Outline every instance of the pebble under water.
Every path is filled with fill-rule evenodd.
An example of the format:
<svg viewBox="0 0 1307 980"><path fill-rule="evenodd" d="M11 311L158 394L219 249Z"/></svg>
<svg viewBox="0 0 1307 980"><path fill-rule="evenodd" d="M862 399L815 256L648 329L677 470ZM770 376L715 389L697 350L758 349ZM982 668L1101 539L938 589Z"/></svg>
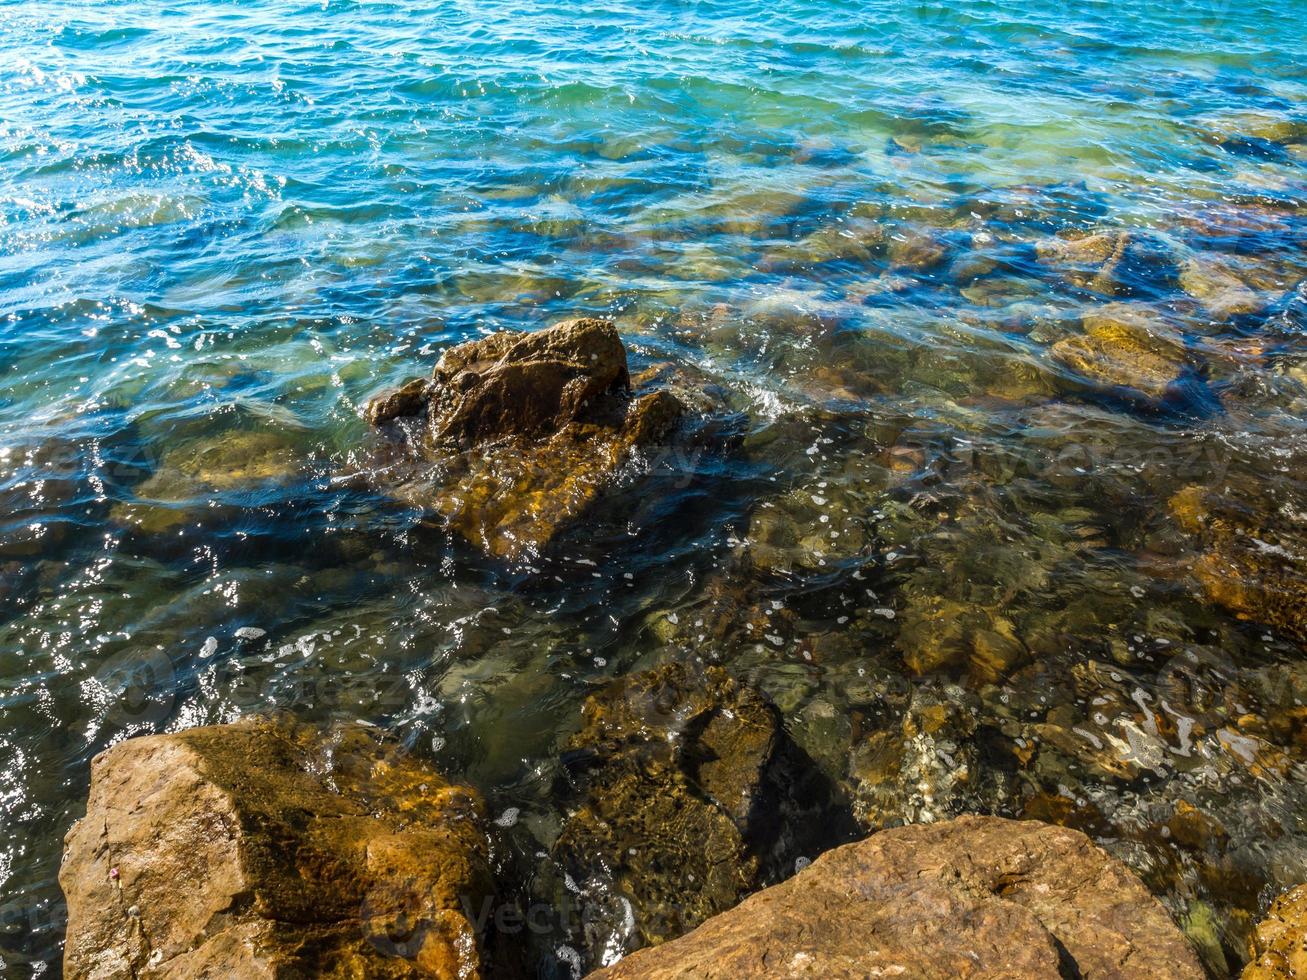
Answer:
<svg viewBox="0 0 1307 980"><path fill-rule="evenodd" d="M572 801L564 757L585 698L615 678L672 661L718 665L773 699L796 743L844 802L858 832L967 812L1042 818L1082 829L1137 871L1188 934L1214 977L1239 972L1251 926L1276 894L1307 879L1307 67L1297 2L1092 3L674 0L574 8L517 0L436 3L0 2L0 973L58 976L64 921L57 875L63 836L85 807L90 757L119 739L271 711L373 722L487 797L501 866L513 869L525 902L557 894L550 853ZM429 370L445 346L500 328L534 329L581 314L614 319L637 371L667 365L713 395L700 438L635 460L585 521L537 556L497 562L449 536L418 506L353 479L376 452L359 406L377 390ZM629 908L608 882L577 891L587 923L533 938L531 971L558 976L611 959L630 944Z"/></svg>

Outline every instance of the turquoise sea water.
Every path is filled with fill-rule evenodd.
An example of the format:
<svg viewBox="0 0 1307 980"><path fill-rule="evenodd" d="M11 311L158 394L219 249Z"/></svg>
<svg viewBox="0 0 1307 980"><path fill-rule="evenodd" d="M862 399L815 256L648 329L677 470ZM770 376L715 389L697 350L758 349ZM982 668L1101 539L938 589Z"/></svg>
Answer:
<svg viewBox="0 0 1307 980"><path fill-rule="evenodd" d="M866 827L969 810L1047 816L1066 806L1161 894L1219 977L1239 967L1250 921L1278 891L1307 879L1303 645L1291 627L1214 602L1188 568L1205 546L1170 518L1167 501L1188 485L1253 494L1276 596L1301 603L1307 528L1307 295L1307 103L1302 2L815 2L483 3L39 2L0 2L0 957L9 976L57 974L63 922L56 876L62 836L84 805L90 757L119 738L287 706L304 717L372 720L483 790L494 812L519 808L512 845L526 855L549 848L564 810L556 762L582 697L605 678L695 652L713 658L775 697L797 741L856 799ZM377 389L429 369L443 346L494 328L535 328L582 312L614 317L638 366L669 361L725 394L732 441L625 473L607 508L537 561L502 566L450 541L417 510L344 478L368 453L359 404ZM1109 301L1161 322L1185 364L1183 394L1156 406L1096 390L1050 350ZM967 705L968 779L926 749L945 792L885 794L858 767L867 730L928 688ZM1057 234L1128 229L1142 257L1113 288L1067 274L1038 250ZM1224 836L1187 850L1167 828L1179 800L1220 825ZM994 675L968 662L975 632L1015 638L1021 654ZM1150 253L1222 270L1205 288L1153 270ZM913 649L953 651L923 670Z"/></svg>

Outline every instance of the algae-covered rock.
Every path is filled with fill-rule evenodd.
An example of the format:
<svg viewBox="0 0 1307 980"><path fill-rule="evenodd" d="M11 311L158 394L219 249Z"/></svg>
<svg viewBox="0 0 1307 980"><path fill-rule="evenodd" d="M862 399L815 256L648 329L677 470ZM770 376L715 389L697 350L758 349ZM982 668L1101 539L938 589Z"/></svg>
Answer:
<svg viewBox="0 0 1307 980"><path fill-rule="evenodd" d="M63 972L70 978L292 977L467 978L482 975L481 939L463 909L477 910L491 890L481 802L473 790L451 784L359 724L324 733L303 725L245 721L123 741L94 759L87 813L68 834L60 879L70 911Z"/></svg>
<svg viewBox="0 0 1307 980"><path fill-rule="evenodd" d="M1307 885L1300 885L1277 898L1263 920L1258 923L1249 945L1249 961L1241 975L1241 980L1299 980L1307 977Z"/></svg>
<svg viewBox="0 0 1307 980"><path fill-rule="evenodd" d="M1307 141L1307 119L1272 110L1255 109L1218 113L1201 118L1197 124L1199 130L1208 140L1221 145L1236 145L1242 141L1256 140L1277 144L1287 144Z"/></svg>
<svg viewBox="0 0 1307 980"><path fill-rule="evenodd" d="M1273 508L1266 502L1191 485L1177 492L1169 502L1170 512L1180 526L1198 537L1203 550L1189 568L1210 601L1233 612L1237 617L1277 628L1307 648L1307 531L1291 509Z"/></svg>
<svg viewBox="0 0 1307 980"><path fill-rule="evenodd" d="M659 943L732 906L744 895L793 868L793 861L845 840L851 828L817 769L786 736L777 708L757 691L736 681L719 668L671 664L620 679L585 702L582 728L570 741L566 761L582 790L580 806L565 822L553 854L578 886L589 891L602 881L629 901L639 943Z"/></svg>
<svg viewBox="0 0 1307 980"><path fill-rule="evenodd" d="M407 417L421 422L424 434L412 448L422 462L420 475L396 488L397 494L432 511L444 524L489 554L514 558L541 551L559 531L576 520L598 497L613 476L639 449L659 443L679 421L686 406L666 388L632 396L625 349L611 321L578 318L535 333L501 332L446 350L429 380L417 379L373 399L364 409L365 418L380 427Z"/></svg>
<svg viewBox="0 0 1307 980"><path fill-rule="evenodd" d="M973 603L963 603L941 596L913 596L902 612L898 644L903 653L904 663L913 674L918 675L968 666L973 677L980 682L993 682L1006 676L1027 659L1028 654L1011 621L997 612Z"/></svg>
<svg viewBox="0 0 1307 980"><path fill-rule="evenodd" d="M946 822L890 829L827 853L790 880L763 891L676 941L634 954L591 976L598 980L732 980L767 977L1056 978L1060 977L1199 980L1205 975L1187 941L1160 904L1128 868L1076 831L1035 822L968 816Z"/></svg>
<svg viewBox="0 0 1307 980"><path fill-rule="evenodd" d="M1143 311L1124 304L1111 304L1086 314L1082 320L1084 333L1059 340L1049 351L1053 359L1094 385L1122 393L1155 401L1165 400L1188 366L1182 345Z"/></svg>
<svg viewBox="0 0 1307 980"><path fill-rule="evenodd" d="M861 507L841 486L813 485L790 491L775 500L765 501L751 515L747 536L750 555L756 568L788 574L800 571L811 571L865 556L874 542Z"/></svg>

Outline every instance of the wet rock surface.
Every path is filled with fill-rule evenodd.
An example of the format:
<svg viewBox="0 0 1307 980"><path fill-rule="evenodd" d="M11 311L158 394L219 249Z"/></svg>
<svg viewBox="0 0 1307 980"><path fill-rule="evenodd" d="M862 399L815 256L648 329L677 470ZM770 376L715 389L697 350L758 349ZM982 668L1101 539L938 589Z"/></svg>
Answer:
<svg viewBox="0 0 1307 980"><path fill-rule="evenodd" d="M95 759L87 814L69 832L60 879L70 910L63 971L68 978L341 976L454 978L479 976L486 961L480 937L464 911L492 893L481 803L474 791L448 782L363 725L342 726L323 734L307 725L251 721L126 740Z"/></svg>
<svg viewBox="0 0 1307 980"><path fill-rule="evenodd" d="M590 948L621 949L662 942L733 906L742 896L793 871L794 863L853 836L847 812L811 762L786 735L776 707L757 691L734 680L719 668L673 663L619 680L585 702L582 729L570 740L566 763L582 792L579 806L564 824L553 854L581 891L613 890L626 901L635 934L587 937Z"/></svg>
<svg viewBox="0 0 1307 980"><path fill-rule="evenodd" d="M761 892L679 940L634 954L592 976L606 980L625 978L847 977L902 976L933 978L977 976L1042 977L1201 978L1205 975L1187 941L1161 905L1129 870L1076 831L1031 821L1016 822L984 817L963 817L952 821L887 830L830 852L786 882Z"/></svg>
<svg viewBox="0 0 1307 980"><path fill-rule="evenodd" d="M1276 898L1264 919L1258 923L1250 944L1250 958L1241 975L1242 980L1295 980L1307 976L1307 886L1300 886Z"/></svg>
<svg viewBox="0 0 1307 980"><path fill-rule="evenodd" d="M588 508L635 451L658 444L688 411L678 396L665 389L632 394L625 350L611 321L578 318L535 333L501 332L445 351L429 380L417 379L373 399L364 409L365 418L379 426L411 417L420 426L413 447L439 471L397 490L402 497L430 507L447 526L490 554L509 558L537 553Z"/></svg>

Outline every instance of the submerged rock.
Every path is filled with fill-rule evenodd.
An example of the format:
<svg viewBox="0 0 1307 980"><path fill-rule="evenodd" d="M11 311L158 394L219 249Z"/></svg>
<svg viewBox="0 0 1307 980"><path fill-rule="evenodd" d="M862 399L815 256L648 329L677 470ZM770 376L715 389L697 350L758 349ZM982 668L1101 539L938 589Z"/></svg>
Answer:
<svg viewBox="0 0 1307 980"><path fill-rule="evenodd" d="M567 763L584 789L581 805L564 825L554 855L583 892L615 889L630 905L634 928L636 945L661 942L734 905L743 895L791 871L796 860L848 839L853 829L845 812L833 804L830 790L814 766L786 736L778 710L762 695L714 667L702 669L672 662L656 669L622 678L585 702L583 728L570 740ZM592 937L589 946L612 947L612 937Z"/></svg>
<svg viewBox="0 0 1307 980"><path fill-rule="evenodd" d="M759 270L770 272L798 271L830 262L845 262L861 265L870 263L883 249L886 233L885 225L863 218L850 218L824 227L797 241L785 243L765 253L758 262Z"/></svg>
<svg viewBox="0 0 1307 980"><path fill-rule="evenodd" d="M1126 867L1076 831L1031 821L1018 822L989 817L963 817L942 823L894 828L825 854L790 880L761 892L682 938L651 950L640 951L593 975L596 980L650 980L654 978L847 977L897 976L923 978L990 976L1013 978L1099 977L1200 979L1205 976L1190 946L1161 905Z"/></svg>
<svg viewBox="0 0 1307 980"><path fill-rule="evenodd" d="M1307 977L1307 885L1301 885L1276 898L1264 920L1257 925L1250 944L1250 960L1241 974L1241 980L1296 980Z"/></svg>
<svg viewBox="0 0 1307 980"><path fill-rule="evenodd" d="M195 518L195 511L210 504L214 495L252 490L271 485L283 486L298 475L302 462L293 444L284 436L273 431L240 429L186 443L166 452L152 474L134 488L134 499L114 505L110 519L146 532L165 532Z"/></svg>
<svg viewBox="0 0 1307 980"><path fill-rule="evenodd" d="M481 940L464 910L477 910L491 890L481 802L474 791L448 782L358 724L323 735L308 726L245 721L123 741L94 759L87 814L68 834L60 881L70 910L63 971L70 978L357 976L385 978L480 976L482 964Z"/></svg>
<svg viewBox="0 0 1307 980"><path fill-rule="evenodd" d="M1085 315L1082 321L1084 333L1059 340L1049 351L1053 359L1095 385L1121 393L1154 401L1165 400L1188 367L1183 347L1178 340L1152 322L1145 312L1127 304L1110 304Z"/></svg>
<svg viewBox="0 0 1307 980"><path fill-rule="evenodd" d="M48 438L40 442L0 445L0 560L19 559L29 562L39 557L52 557L69 537L69 533L77 524L66 516L81 495L84 504L93 496L83 490L84 477L78 465L85 454L73 443L54 438Z"/></svg>
<svg viewBox="0 0 1307 980"><path fill-rule="evenodd" d="M876 830L904 823L931 822L978 809L988 809L1011 794L1009 775L981 760L980 705L975 696L955 685L922 682L913 686L899 715L886 719L851 749L848 771L855 817L863 829ZM885 699L885 706L893 710L892 699Z"/></svg>
<svg viewBox="0 0 1307 980"><path fill-rule="evenodd" d="M1224 260L1208 254L1196 254L1185 260L1180 267L1179 282L1181 289L1192 298L1197 299L1212 316L1221 321L1244 315L1258 313L1266 307L1267 300L1237 277L1231 269L1232 260Z"/></svg>
<svg viewBox="0 0 1307 980"><path fill-rule="evenodd" d="M1277 628L1307 648L1307 536L1301 526L1301 518L1255 500L1248 501L1192 485L1175 494L1168 505L1172 515L1184 529L1198 536L1204 550L1189 568L1210 601L1233 612L1237 617Z"/></svg>
<svg viewBox="0 0 1307 980"><path fill-rule="evenodd" d="M920 272L933 268L943 262L949 253L948 243L943 234L937 229L926 227L904 226L897 229L889 236L887 248L889 264L892 269L903 269Z"/></svg>
<svg viewBox="0 0 1307 980"><path fill-rule="evenodd" d="M605 320L578 318L535 333L501 332L446 350L429 380L419 378L369 401L363 413L373 425L382 426L407 418L419 424L413 448L430 465L425 476L399 488L400 495L435 511L449 527L491 555L514 557L537 552L595 501L612 476L638 449L658 443L678 422L686 409L679 397L664 389L632 396L625 350L613 324Z"/></svg>
<svg viewBox="0 0 1307 980"><path fill-rule="evenodd" d="M1162 243L1149 236L1130 230L1070 231L1036 242L1036 255L1040 263L1055 271L1073 285L1109 296L1124 296L1163 288L1175 279L1174 261Z"/></svg>
<svg viewBox="0 0 1307 980"><path fill-rule="evenodd" d="M1028 653L1012 622L998 612L974 603L963 603L938 595L913 595L904 610L898 643L903 653L905 666L916 676L967 665L973 678L981 683L991 683L1005 677L1028 658Z"/></svg>
<svg viewBox="0 0 1307 980"><path fill-rule="evenodd" d="M1307 141L1307 120L1284 113L1270 110L1244 110L1226 112L1205 117L1198 121L1198 129L1208 140L1222 146L1237 146L1244 141L1255 140L1273 144L1289 144Z"/></svg>

